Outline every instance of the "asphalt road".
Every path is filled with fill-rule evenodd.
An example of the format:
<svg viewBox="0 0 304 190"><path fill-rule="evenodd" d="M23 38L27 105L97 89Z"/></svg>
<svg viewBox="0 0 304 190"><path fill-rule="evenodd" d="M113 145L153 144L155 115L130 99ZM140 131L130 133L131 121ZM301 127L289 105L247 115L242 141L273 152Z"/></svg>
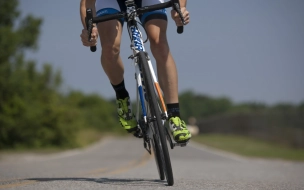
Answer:
<svg viewBox="0 0 304 190"><path fill-rule="evenodd" d="M148 189L154 190L159 189L227 189L238 190L261 189L261 190L272 189L276 190L283 189L304 189L304 162L291 162L276 160L270 160L246 158L223 152L199 145L191 141L187 147L178 147L170 151L175 183L173 187L166 186L165 181L159 180L154 158L147 153L143 147L141 139L131 138L108 138L91 147L82 149L44 155L38 154L16 154L2 155L0 158L0 189L32 190L57 189L59 190L68 189L82 190L87 189L91 190L108 189Z"/></svg>

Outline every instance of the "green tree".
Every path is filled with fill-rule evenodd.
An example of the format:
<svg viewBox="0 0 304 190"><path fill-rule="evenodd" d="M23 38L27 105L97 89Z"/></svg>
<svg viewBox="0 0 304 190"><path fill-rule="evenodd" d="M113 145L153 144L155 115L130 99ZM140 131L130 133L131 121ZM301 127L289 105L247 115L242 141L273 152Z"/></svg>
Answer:
<svg viewBox="0 0 304 190"><path fill-rule="evenodd" d="M6 64L13 58L18 54L22 54L25 49L37 49L37 40L40 32L39 29L43 19L33 17L32 15L28 15L28 16L20 20L19 17L20 13L17 9L18 5L18 0L12 0L8 1L6 0L0 0L0 48L1 46L0 63L1 65ZM19 21L19 26L15 26L17 22L15 21Z"/></svg>
<svg viewBox="0 0 304 190"><path fill-rule="evenodd" d="M18 0L0 0L0 97L0 148L33 147L60 146L75 146L74 141L74 137L79 127L78 121L74 119L75 115L68 107L62 104L61 95L57 92L61 82L61 75L59 71L53 71L51 64L45 64L42 71L38 72L35 67L35 62L24 60L24 50L37 49L37 41L39 36L42 19L29 15L24 18L19 18L20 13L17 9L18 5Z"/></svg>
<svg viewBox="0 0 304 190"><path fill-rule="evenodd" d="M59 147L73 147L77 146L78 138L79 133L89 128L95 131L116 131L120 129L116 118L114 105L106 101L97 95L86 95L80 92L72 91L66 95L62 94L59 89L62 81L60 70L55 71L50 64L44 64L41 71L36 70L36 62L25 60L24 56L25 50L32 50L37 48L37 42L40 32L40 26L43 21L30 15L19 19L18 0L0 0L0 105L0 149L5 148L22 148Z"/></svg>

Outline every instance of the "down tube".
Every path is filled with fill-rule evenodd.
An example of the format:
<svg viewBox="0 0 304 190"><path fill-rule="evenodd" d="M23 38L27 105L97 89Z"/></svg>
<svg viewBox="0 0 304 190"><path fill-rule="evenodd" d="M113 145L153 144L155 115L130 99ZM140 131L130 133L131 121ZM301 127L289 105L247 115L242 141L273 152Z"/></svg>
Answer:
<svg viewBox="0 0 304 190"><path fill-rule="evenodd" d="M145 51L144 45L143 44L142 35L140 31L139 31L135 25L131 25L129 28L129 33L130 31L132 36L131 38L132 44L135 49L135 53L139 52L140 51Z"/></svg>
<svg viewBox="0 0 304 190"><path fill-rule="evenodd" d="M146 111L145 102L144 96L143 87L141 79L141 75L140 73L138 64L136 64L135 67L136 74L137 86L139 97L141 104L142 111L145 123L147 123L147 115Z"/></svg>

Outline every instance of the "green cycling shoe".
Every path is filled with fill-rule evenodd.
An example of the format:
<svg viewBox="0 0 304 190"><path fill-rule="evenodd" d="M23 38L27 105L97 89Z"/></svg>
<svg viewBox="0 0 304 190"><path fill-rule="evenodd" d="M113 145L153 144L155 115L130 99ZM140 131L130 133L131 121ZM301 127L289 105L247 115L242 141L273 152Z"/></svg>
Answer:
<svg viewBox="0 0 304 190"><path fill-rule="evenodd" d="M189 130L188 130L186 125L185 122L178 117L171 117L169 120L169 127L172 133L174 139L177 143L181 143L189 141L191 137L191 134Z"/></svg>
<svg viewBox="0 0 304 190"><path fill-rule="evenodd" d="M119 118L119 120L122 126L126 131L130 133L134 133L134 132L138 131L137 122L133 114L132 114L130 102L129 97L128 97L124 99L120 99L116 100L117 107L117 111Z"/></svg>

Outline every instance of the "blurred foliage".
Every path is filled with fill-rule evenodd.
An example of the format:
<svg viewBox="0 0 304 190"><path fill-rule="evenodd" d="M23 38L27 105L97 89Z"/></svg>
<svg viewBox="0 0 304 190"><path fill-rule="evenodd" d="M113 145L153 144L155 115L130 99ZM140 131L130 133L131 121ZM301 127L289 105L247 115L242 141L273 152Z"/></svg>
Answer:
<svg viewBox="0 0 304 190"><path fill-rule="evenodd" d="M181 113L183 118L188 118L193 117L198 118L202 118L227 112L228 111L232 108L233 104L229 99L224 97L220 98L215 98L204 95L198 94L196 94L191 91L186 91L179 95L179 99L181 108L180 107Z"/></svg>
<svg viewBox="0 0 304 190"><path fill-rule="evenodd" d="M298 148L304 148L304 102L298 105L286 103L281 103L271 106L257 102L251 102L236 104L227 98L214 98L203 95L198 95L188 91L180 94L181 113L184 119L188 119L192 117L196 118L200 133L238 134L244 136L253 137L259 139L278 143Z"/></svg>
<svg viewBox="0 0 304 190"><path fill-rule="evenodd" d="M236 104L232 102L229 98L223 97L216 98L200 94L196 94L191 91L185 91L179 95L181 113L183 118L187 119L193 117L197 119L205 119L210 118L214 116L218 117L223 116L235 115L240 113L245 114L262 114L267 115L270 117L277 117L276 120L281 120L281 124L285 121L289 121L293 120L296 122L291 127L298 127L304 129L304 101L298 105L287 103L279 103L272 106L259 102L249 102ZM293 119L298 118L297 122ZM282 126L289 127L283 124Z"/></svg>
<svg viewBox="0 0 304 190"><path fill-rule="evenodd" d="M50 64L44 64L42 70L37 70L35 61L29 61L24 59L24 50L36 49L42 20L29 15L22 19L19 18L18 4L18 0L0 0L0 107L0 149L9 148L29 148L52 147L73 147L78 146L76 134L84 129L95 129L101 131L108 131L119 130L118 123L114 118L115 108L112 104L95 95L84 95L83 93L74 91L64 95L59 90L62 80L60 71L55 71Z"/></svg>

